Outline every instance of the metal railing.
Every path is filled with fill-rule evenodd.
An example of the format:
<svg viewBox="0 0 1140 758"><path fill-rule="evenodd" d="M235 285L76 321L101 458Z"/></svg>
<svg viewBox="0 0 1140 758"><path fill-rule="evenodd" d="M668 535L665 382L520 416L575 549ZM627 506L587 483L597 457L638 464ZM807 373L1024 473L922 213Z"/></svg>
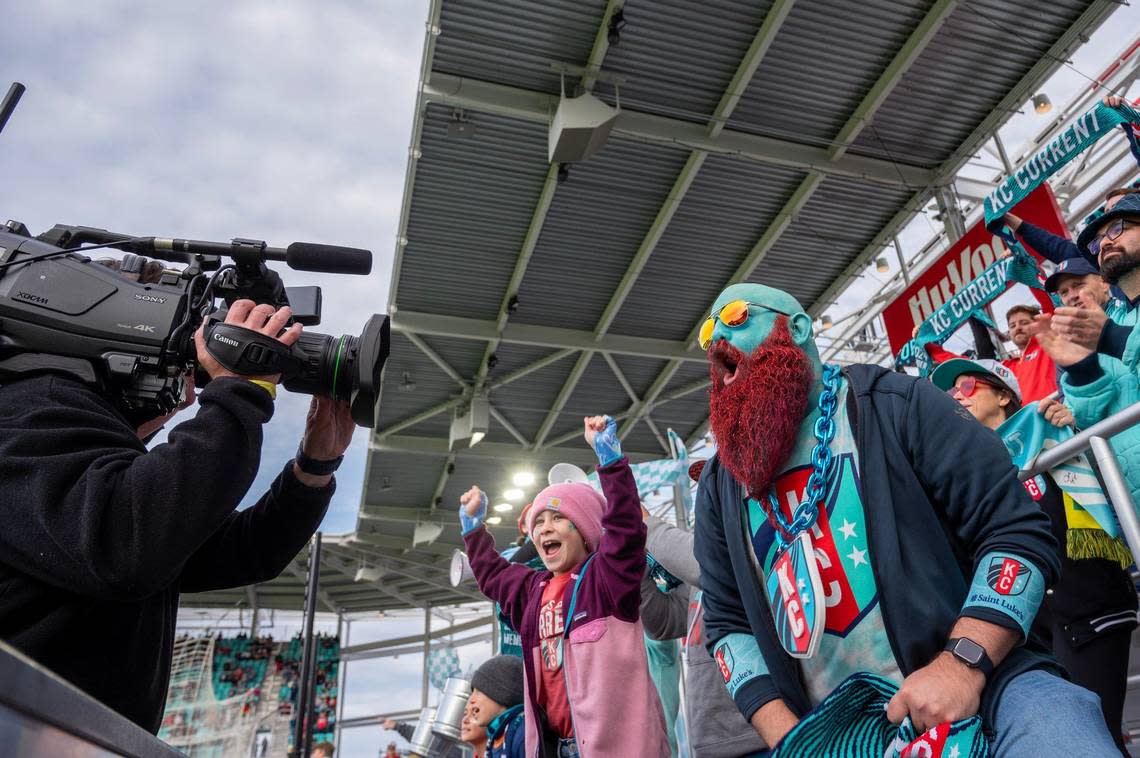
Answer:
<svg viewBox="0 0 1140 758"><path fill-rule="evenodd" d="M1019 478L1023 481L1051 469L1061 463L1090 449L1101 474L1109 501L1117 517L1127 545L1135 561L1140 565L1140 519L1137 515L1127 482L1109 438L1135 425L1140 424L1140 402L1077 433L1074 437L1039 454L1028 469L1019 472Z"/></svg>

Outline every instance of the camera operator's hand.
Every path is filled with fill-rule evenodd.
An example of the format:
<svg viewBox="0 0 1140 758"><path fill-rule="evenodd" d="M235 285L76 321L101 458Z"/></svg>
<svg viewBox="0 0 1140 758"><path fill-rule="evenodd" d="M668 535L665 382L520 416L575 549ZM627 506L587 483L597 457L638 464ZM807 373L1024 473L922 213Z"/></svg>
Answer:
<svg viewBox="0 0 1140 758"><path fill-rule="evenodd" d="M301 449L305 456L320 462L331 461L341 457L348 448L356 426L353 420L349 403L344 401L337 401L327 397L313 396L306 420L306 427L301 445ZM294 462L293 473L303 484L313 487L325 487L332 478L332 475L315 475L304 472Z"/></svg>
<svg viewBox="0 0 1140 758"><path fill-rule="evenodd" d="M281 331L291 316L291 310L288 306L277 309L268 304L255 304L252 300L242 299L234 302L230 307L225 319L225 323L249 329L274 338L286 346L291 346L298 340L302 332L302 325L296 323L283 333ZM280 375L260 376L242 376L230 371L220 364L209 352L205 344L204 323L195 334L198 364L209 374L211 379L228 376L239 377L250 380L268 381L275 384L280 380Z"/></svg>

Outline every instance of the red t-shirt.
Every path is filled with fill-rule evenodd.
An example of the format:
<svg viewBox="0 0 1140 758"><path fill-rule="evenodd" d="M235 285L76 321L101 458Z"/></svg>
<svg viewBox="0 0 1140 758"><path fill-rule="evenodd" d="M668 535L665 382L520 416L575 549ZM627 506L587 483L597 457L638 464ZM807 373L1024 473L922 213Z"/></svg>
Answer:
<svg viewBox="0 0 1140 758"><path fill-rule="evenodd" d="M1042 349L1034 336L1027 344L1020 357L1004 360L1003 364L1013 372L1020 387L1022 404L1025 405L1042 399L1058 390L1056 379L1056 365L1049 355Z"/></svg>
<svg viewBox="0 0 1140 758"><path fill-rule="evenodd" d="M566 573L552 578L544 589L539 610L540 664L538 687L538 701L546 713L549 725L561 738L573 737L573 726L567 692L564 681L562 665L562 650L564 626L563 596L567 584L571 579L571 573Z"/></svg>

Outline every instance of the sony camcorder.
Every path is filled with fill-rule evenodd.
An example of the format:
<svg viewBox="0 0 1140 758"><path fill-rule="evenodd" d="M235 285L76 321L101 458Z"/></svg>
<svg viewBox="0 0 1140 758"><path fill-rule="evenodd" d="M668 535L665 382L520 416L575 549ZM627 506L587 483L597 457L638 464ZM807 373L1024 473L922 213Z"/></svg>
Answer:
<svg viewBox="0 0 1140 758"><path fill-rule="evenodd" d="M235 239L228 243L129 236L92 228L59 225L34 238L20 222L10 221L0 229L0 383L35 374L62 372L94 386L136 424L172 412L182 400L187 374L197 369L194 333L204 322L208 349L220 363L236 373L247 375L281 374L283 387L291 391L348 400L357 425L374 427L381 371L390 351L389 318L372 314L359 336L334 336L306 331L291 348L255 332L223 323L225 309L238 298L292 308L294 321L309 326L320 323L321 292L318 287L286 287L265 261L283 261L294 270L367 275L371 269L370 251L300 242L276 249L259 240ZM115 248L128 253L113 269L84 254L99 248ZM144 256L185 264L184 268L156 266ZM209 380L200 369L195 377L199 386Z"/></svg>

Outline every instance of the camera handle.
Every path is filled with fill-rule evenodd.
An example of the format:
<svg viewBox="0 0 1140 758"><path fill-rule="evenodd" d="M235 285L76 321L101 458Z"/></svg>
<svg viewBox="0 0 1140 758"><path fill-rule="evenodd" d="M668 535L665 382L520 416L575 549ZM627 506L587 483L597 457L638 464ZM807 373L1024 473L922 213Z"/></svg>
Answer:
<svg viewBox="0 0 1140 758"><path fill-rule="evenodd" d="M208 352L225 368L237 374L245 376L288 375L296 366L297 358L290 347L283 344L273 337L245 328L211 319L207 321L204 331L204 338Z"/></svg>

